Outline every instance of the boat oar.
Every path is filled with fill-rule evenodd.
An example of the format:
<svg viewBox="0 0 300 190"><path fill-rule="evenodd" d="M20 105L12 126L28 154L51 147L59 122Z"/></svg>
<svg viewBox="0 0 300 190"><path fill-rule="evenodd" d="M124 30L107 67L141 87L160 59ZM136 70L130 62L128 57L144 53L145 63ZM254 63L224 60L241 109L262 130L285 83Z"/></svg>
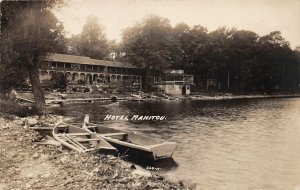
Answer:
<svg viewBox="0 0 300 190"><path fill-rule="evenodd" d="M87 148L83 146L83 145L76 141L66 134L63 134L63 137L71 143L76 147L83 150L86 150Z"/></svg>

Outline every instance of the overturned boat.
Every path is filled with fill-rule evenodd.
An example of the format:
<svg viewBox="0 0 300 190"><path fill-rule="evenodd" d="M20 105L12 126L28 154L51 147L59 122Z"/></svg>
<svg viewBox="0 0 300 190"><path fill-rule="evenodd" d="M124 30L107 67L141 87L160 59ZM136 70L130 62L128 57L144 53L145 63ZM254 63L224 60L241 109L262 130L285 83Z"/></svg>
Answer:
<svg viewBox="0 0 300 190"><path fill-rule="evenodd" d="M58 123L53 129L52 134L55 139L63 145L71 149L81 153L86 152L97 150L109 153L113 153L117 151L113 146L108 143L105 139L95 133L92 132L88 130L77 127L72 125L62 123Z"/></svg>

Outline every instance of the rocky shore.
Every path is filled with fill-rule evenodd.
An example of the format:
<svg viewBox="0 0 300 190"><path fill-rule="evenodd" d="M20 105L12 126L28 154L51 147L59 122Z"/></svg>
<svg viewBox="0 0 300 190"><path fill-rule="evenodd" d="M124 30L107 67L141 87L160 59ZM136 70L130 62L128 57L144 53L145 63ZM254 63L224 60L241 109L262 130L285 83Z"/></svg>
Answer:
<svg viewBox="0 0 300 190"><path fill-rule="evenodd" d="M96 152L87 154L81 154L62 149L59 143L53 143L50 137L45 141L46 137L29 128L32 126L39 126L44 123L52 124L62 117L56 116L51 116L47 118L38 119L37 117L20 118L12 115L4 114L0 114L0 185L0 189L6 190L19 189L53 189L57 190L62 189L120 189L124 190L145 189L162 189L166 190L171 189L193 189L184 186L183 182L170 182L163 177L124 161L120 158L109 155L97 154ZM68 120L68 118L63 118L63 120Z"/></svg>

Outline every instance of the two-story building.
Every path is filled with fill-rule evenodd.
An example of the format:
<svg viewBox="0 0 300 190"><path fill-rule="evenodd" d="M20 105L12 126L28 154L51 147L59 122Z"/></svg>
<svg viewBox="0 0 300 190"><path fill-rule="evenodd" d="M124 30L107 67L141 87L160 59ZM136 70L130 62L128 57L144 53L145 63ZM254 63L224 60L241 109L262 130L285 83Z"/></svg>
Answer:
<svg viewBox="0 0 300 190"><path fill-rule="evenodd" d="M50 54L43 62L39 69L39 74L41 82L51 79L53 73L57 72L64 73L70 83L76 84L79 80L84 81L88 84L113 84L118 83L137 84L141 85L141 70L132 64L120 62L113 61L109 61L93 59L83 56L78 56L63 54L54 54Z"/></svg>

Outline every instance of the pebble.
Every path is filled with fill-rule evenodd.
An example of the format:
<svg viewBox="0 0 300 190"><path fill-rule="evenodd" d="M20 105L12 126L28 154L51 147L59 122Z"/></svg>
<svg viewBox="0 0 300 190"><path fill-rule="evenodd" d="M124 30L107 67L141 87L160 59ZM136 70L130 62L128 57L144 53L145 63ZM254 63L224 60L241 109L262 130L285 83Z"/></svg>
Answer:
<svg viewBox="0 0 300 190"><path fill-rule="evenodd" d="M32 126L37 124L38 122L39 121L35 118L30 118L26 120L28 121L27 122L29 126Z"/></svg>
<svg viewBox="0 0 300 190"><path fill-rule="evenodd" d="M133 183L132 182L132 186L135 187L139 187L143 184L142 183L138 181Z"/></svg>
<svg viewBox="0 0 300 190"><path fill-rule="evenodd" d="M65 157L60 158L60 160L63 164L64 163L68 161L68 157L67 156L63 156Z"/></svg>
<svg viewBox="0 0 300 190"><path fill-rule="evenodd" d="M51 175L48 173L43 174L41 177L43 178L47 178Z"/></svg>
<svg viewBox="0 0 300 190"><path fill-rule="evenodd" d="M6 125L2 125L0 128L3 129L8 129L9 127L7 123Z"/></svg>
<svg viewBox="0 0 300 190"><path fill-rule="evenodd" d="M155 175L157 174L153 175L153 177L157 180L163 180L165 178L159 175Z"/></svg>
<svg viewBox="0 0 300 190"><path fill-rule="evenodd" d="M42 115L38 118L41 120L42 120L46 119L45 115Z"/></svg>
<svg viewBox="0 0 300 190"><path fill-rule="evenodd" d="M32 185L27 183L25 187L26 189L30 189Z"/></svg>
<svg viewBox="0 0 300 190"><path fill-rule="evenodd" d="M15 120L14 123L18 125L23 125L23 121L21 120Z"/></svg>
<svg viewBox="0 0 300 190"><path fill-rule="evenodd" d="M33 176L33 174L31 173L29 173L25 176L28 178L32 178Z"/></svg>
<svg viewBox="0 0 300 190"><path fill-rule="evenodd" d="M132 173L132 175L136 176L151 177L151 173L146 171L136 170L135 169Z"/></svg>
<svg viewBox="0 0 300 190"><path fill-rule="evenodd" d="M34 153L32 156L32 158L36 159L37 158L40 156L38 153Z"/></svg>

